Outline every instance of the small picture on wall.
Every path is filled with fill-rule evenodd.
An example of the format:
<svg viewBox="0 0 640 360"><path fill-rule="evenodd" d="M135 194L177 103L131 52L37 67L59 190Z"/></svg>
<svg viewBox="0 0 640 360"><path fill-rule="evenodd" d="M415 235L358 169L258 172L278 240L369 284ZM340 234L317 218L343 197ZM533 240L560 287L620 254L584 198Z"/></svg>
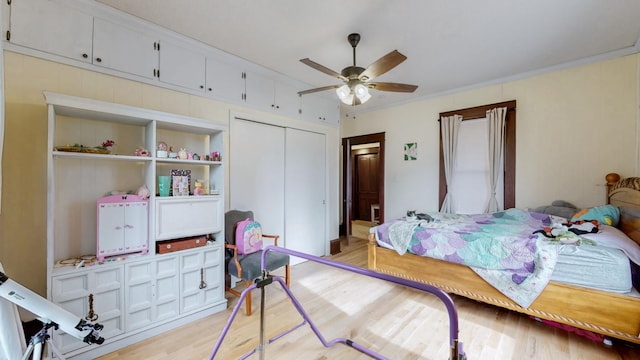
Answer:
<svg viewBox="0 0 640 360"><path fill-rule="evenodd" d="M407 161L413 160L417 160L417 143L408 143L404 145L404 160Z"/></svg>

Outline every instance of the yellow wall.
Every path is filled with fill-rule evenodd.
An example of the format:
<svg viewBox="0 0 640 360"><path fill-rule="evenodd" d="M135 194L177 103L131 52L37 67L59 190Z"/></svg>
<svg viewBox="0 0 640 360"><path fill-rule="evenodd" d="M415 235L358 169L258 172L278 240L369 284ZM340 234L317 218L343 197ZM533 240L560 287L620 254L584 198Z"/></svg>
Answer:
<svg viewBox="0 0 640 360"><path fill-rule="evenodd" d="M638 145L639 95L638 91L640 54L566 69L509 82L425 100L401 106L360 115L355 119L347 119L342 122L342 137L386 131L385 188L385 212L387 219L402 216L408 210L436 211L438 207L439 132L438 115L443 112L511 100L517 100L516 207L532 207L547 204L556 199L568 200L579 207L597 206L605 201L604 175L610 172L617 172L624 176L638 175ZM418 142L418 161L402 161L403 144Z"/></svg>
<svg viewBox="0 0 640 360"><path fill-rule="evenodd" d="M633 55L431 99L361 115L354 119L343 119L341 131L308 124L301 127L328 133L330 231L337 230L339 206L338 181L339 138L386 131L386 150L385 209L387 218L402 216L407 209L432 211L437 209L438 161L438 116L440 112L517 99L517 133L516 206L527 207L547 204L556 199L569 200L581 207L598 205L604 201L603 176L609 172L617 172L625 176L637 175L638 91L640 55ZM204 98L5 51L5 139L3 159L3 193L0 220L0 258L8 275L24 285L44 295L46 283L46 109L42 92L46 90L192 116L228 124L230 112L237 112L285 126L301 126L298 122ZM418 161L402 161L403 144L418 142Z"/></svg>
<svg viewBox="0 0 640 360"><path fill-rule="evenodd" d="M338 129L259 112L202 97L191 95L24 55L5 51L4 57L5 105L5 136L3 160L3 185L2 212L0 216L0 260L10 277L42 295L46 293L46 175L47 112L43 94L44 90L190 116L228 125L230 114L240 114L249 119L323 133L327 134L330 164L337 169L329 169L330 191L337 194ZM329 236L337 237L337 209L330 217L330 226L335 229L335 235L329 230ZM225 207L228 208L228 191L230 187L227 174ZM229 153L227 135L225 154ZM337 200L338 195L329 195Z"/></svg>

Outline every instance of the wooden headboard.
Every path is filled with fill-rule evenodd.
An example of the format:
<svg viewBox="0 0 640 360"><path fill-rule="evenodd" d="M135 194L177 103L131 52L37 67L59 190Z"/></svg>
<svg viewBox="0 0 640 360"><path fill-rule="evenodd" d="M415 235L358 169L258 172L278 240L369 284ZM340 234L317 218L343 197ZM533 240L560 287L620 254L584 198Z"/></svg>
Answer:
<svg viewBox="0 0 640 360"><path fill-rule="evenodd" d="M617 174L609 174L606 176L607 184L607 203L616 206L620 209L620 222L618 227L632 239L640 245L640 177L631 177L623 179Z"/></svg>

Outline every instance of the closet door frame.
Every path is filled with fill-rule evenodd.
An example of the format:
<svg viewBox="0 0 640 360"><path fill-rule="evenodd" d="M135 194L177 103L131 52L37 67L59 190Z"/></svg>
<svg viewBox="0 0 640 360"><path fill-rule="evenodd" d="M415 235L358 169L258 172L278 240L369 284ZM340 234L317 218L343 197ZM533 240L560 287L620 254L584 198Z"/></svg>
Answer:
<svg viewBox="0 0 640 360"><path fill-rule="evenodd" d="M327 255L329 248L329 243L327 239L328 209L327 205L328 181L327 134L320 131L314 131L286 125L276 121L270 122L256 120L254 116L230 113L229 150L228 160L229 172L228 190L229 198L229 209L248 210L253 210L257 221L262 223L263 232L280 235L279 245L289 249L287 238L290 237L287 230L287 212L286 205L288 196L286 191L287 181L295 181L286 178L287 174L286 164L287 150L286 142L287 138L286 134L288 129L316 134L323 136L322 165L323 170L321 190L322 196L322 222L319 227L317 221L307 227L309 231L315 231L314 235L320 233L318 241L322 241L322 253L313 255ZM245 197L252 195L243 193L239 186L244 186L238 177L248 176L242 173L244 164L237 163L247 158L255 158L255 161L260 161L270 151L265 148L253 148L237 142L248 136L252 138L256 136L257 143L276 144L280 142L282 146L275 146L282 151L282 158L283 166L282 171L273 169L255 176L257 180L270 177L283 180L277 180L282 189L282 228L279 221L270 220L263 223L261 217L265 215L256 211L259 207L251 204ZM247 134L248 129L242 128L240 121L245 122L244 125L254 124L258 126L264 126L265 131L282 129L283 141L272 133L266 134L259 131L253 134ZM279 229L273 230L269 228L270 224L276 222ZM276 204L275 209L279 213L280 204ZM268 186L267 189L258 191L270 191ZM237 152L244 151L244 155ZM270 179L265 181L272 183Z"/></svg>

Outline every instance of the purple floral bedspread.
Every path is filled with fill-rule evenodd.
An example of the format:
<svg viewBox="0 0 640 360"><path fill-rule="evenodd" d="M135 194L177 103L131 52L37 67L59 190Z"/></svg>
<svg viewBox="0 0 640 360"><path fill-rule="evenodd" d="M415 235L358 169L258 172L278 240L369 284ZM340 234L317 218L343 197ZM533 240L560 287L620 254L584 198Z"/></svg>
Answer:
<svg viewBox="0 0 640 360"><path fill-rule="evenodd" d="M435 221L414 221L398 220L385 223L375 228L378 240L390 245L399 253L409 252L415 254L444 260L469 266L492 285L524 307L528 307L549 281L557 256L555 246L549 244L538 234L533 232L551 224L548 215L516 209L510 209L496 213L467 215L460 214L428 213Z"/></svg>

